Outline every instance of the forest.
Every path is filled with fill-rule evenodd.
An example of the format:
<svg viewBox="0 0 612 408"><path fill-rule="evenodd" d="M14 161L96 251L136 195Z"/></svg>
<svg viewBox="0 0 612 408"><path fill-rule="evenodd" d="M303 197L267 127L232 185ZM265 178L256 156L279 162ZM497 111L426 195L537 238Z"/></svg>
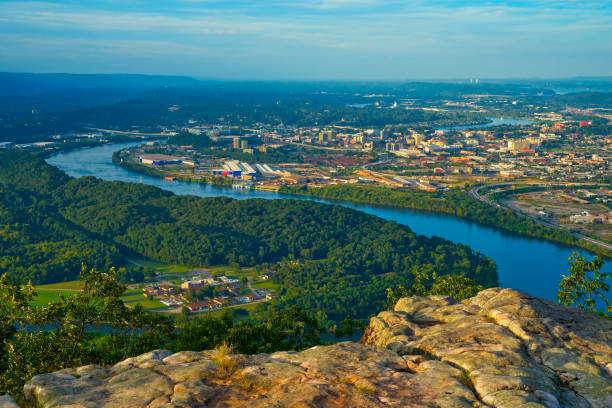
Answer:
<svg viewBox="0 0 612 408"><path fill-rule="evenodd" d="M360 319L378 310L384 302L386 288L398 284L409 285L416 270L432 273L465 275L485 287L497 284L496 266L490 259L466 246L452 243L443 239L418 236L407 227L347 208L305 201L285 200L234 200L222 197L204 198L177 195L146 185L104 181L89 176L74 180L34 155L15 152L0 152L0 182L2 211L0 218L2 259L0 273L7 272L14 279L38 284L74 280L81 262L99 268L121 265L126 256L144 257L159 261L196 267L236 263L243 267L265 263L279 269L275 277L283 288L280 297L260 313L267 314L290 305L297 305L309 312L325 309L331 320L343 319L347 314Z"/></svg>
<svg viewBox="0 0 612 408"><path fill-rule="evenodd" d="M518 215L513 211L502 208L495 208L487 204L472 198L464 189L456 188L444 193L432 193L420 191L393 190L388 188L373 186L333 185L318 188L298 187L282 187L280 193L311 196L337 201L347 201L396 207L439 213L449 214L488 226L494 227L510 233L542 239L570 246L583 248L608 258L612 258L612 253L598 246L576 238L564 230L545 227L528 218Z"/></svg>

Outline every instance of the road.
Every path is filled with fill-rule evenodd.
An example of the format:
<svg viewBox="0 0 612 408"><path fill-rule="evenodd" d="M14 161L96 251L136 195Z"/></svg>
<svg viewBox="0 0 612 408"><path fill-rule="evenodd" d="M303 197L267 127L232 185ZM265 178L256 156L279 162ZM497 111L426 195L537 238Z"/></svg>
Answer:
<svg viewBox="0 0 612 408"><path fill-rule="evenodd" d="M130 136L149 137L162 138L176 135L176 132L172 132L152 133L146 132L142 133L137 131L122 131L110 129L97 128L87 127L87 129L112 134L126 135Z"/></svg>
<svg viewBox="0 0 612 408"><path fill-rule="evenodd" d="M145 268L146 268L146 266L136 261L129 258L126 258L126 262L127 260L128 262L140 267Z"/></svg>
<svg viewBox="0 0 612 408"><path fill-rule="evenodd" d="M487 184L474 187L468 192L470 196L478 200L498 208L505 208L513 211L519 215L527 217L544 226L551 228L559 228L564 230L576 238L584 240L593 244L612 251L612 245L602 241L597 240L579 233L571 231L565 227L560 225L544 221L539 218L521 211L516 207L508 205L504 206L490 200L487 197L480 194L480 189L484 187L495 188L520 184L525 184L537 186L538 185L546 185L546 183L503 183L499 184Z"/></svg>
<svg viewBox="0 0 612 408"><path fill-rule="evenodd" d="M365 170L369 170L370 167L373 167L381 164L385 164L390 162L392 161L389 157L382 159L375 162L369 163L367 163L361 166L361 168Z"/></svg>
<svg viewBox="0 0 612 408"><path fill-rule="evenodd" d="M364 149L360 148L342 147L343 148L335 147L319 146L312 144L302 143L283 140L280 140L281 143L299 146L315 149L333 151L341 151L339 152L346 151L367 152L371 152L371 150Z"/></svg>

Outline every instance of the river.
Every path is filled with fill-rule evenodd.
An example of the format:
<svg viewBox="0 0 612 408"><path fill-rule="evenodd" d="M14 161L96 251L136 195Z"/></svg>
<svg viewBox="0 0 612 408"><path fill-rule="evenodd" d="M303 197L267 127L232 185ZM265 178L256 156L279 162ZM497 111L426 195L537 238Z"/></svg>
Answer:
<svg viewBox="0 0 612 408"><path fill-rule="evenodd" d="M465 244L486 255L495 261L498 267L499 282L501 286L514 288L534 295L556 301L556 293L559 281L568 268L567 259L572 254L572 249L543 241L510 235L495 229L480 225L451 216L418 212L409 210L350 203L339 203L341 205L371 214L409 226L416 233L428 236L440 236L451 241ZM106 180L115 180L148 184L179 194L188 194L204 197L226 196L236 199L246 199L253 198L276 199L287 198L314 201L331 204L339 204L316 198L287 196L273 192L250 190L237 190L200 184L164 180L131 172L112 163L112 154L116 151L139 143L123 143L81 149L57 154L47 159L47 163L59 167L72 177L93 176ZM612 263L607 262L602 269L612 272Z"/></svg>
<svg viewBox="0 0 612 408"><path fill-rule="evenodd" d="M463 125L437 128L443 130L459 130L475 128L483 128L499 126L520 126L529 125L533 123L533 121L522 119L509 118L497 117L486 117L491 122L479 124Z"/></svg>

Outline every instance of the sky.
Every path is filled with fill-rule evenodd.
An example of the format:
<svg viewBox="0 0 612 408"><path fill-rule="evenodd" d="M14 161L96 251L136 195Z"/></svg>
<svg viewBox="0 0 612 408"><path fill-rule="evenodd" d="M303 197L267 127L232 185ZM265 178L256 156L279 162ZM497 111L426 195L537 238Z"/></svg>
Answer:
<svg viewBox="0 0 612 408"><path fill-rule="evenodd" d="M0 0L0 71L26 72L131 73L187 75L205 79L316 80L377 80L485 78L551 78L612 75L612 1L570 0L503 1L453 0L288 0L238 0L228 1L206 0L78 0L33 2Z"/></svg>

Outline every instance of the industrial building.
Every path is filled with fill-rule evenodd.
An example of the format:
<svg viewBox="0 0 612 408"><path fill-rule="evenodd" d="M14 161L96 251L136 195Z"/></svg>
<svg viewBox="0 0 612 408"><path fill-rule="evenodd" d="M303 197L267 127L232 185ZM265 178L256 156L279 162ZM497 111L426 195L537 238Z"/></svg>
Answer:
<svg viewBox="0 0 612 408"><path fill-rule="evenodd" d="M222 165L222 169L216 169L212 170L212 175L225 176L231 176L235 178L239 178L245 176L256 177L257 171L249 164L245 162L240 162L236 160L228 160Z"/></svg>
<svg viewBox="0 0 612 408"><path fill-rule="evenodd" d="M160 154L144 154L138 156L138 161L144 164L160 166L163 165L178 165L182 164L182 159L178 157L168 155Z"/></svg>

